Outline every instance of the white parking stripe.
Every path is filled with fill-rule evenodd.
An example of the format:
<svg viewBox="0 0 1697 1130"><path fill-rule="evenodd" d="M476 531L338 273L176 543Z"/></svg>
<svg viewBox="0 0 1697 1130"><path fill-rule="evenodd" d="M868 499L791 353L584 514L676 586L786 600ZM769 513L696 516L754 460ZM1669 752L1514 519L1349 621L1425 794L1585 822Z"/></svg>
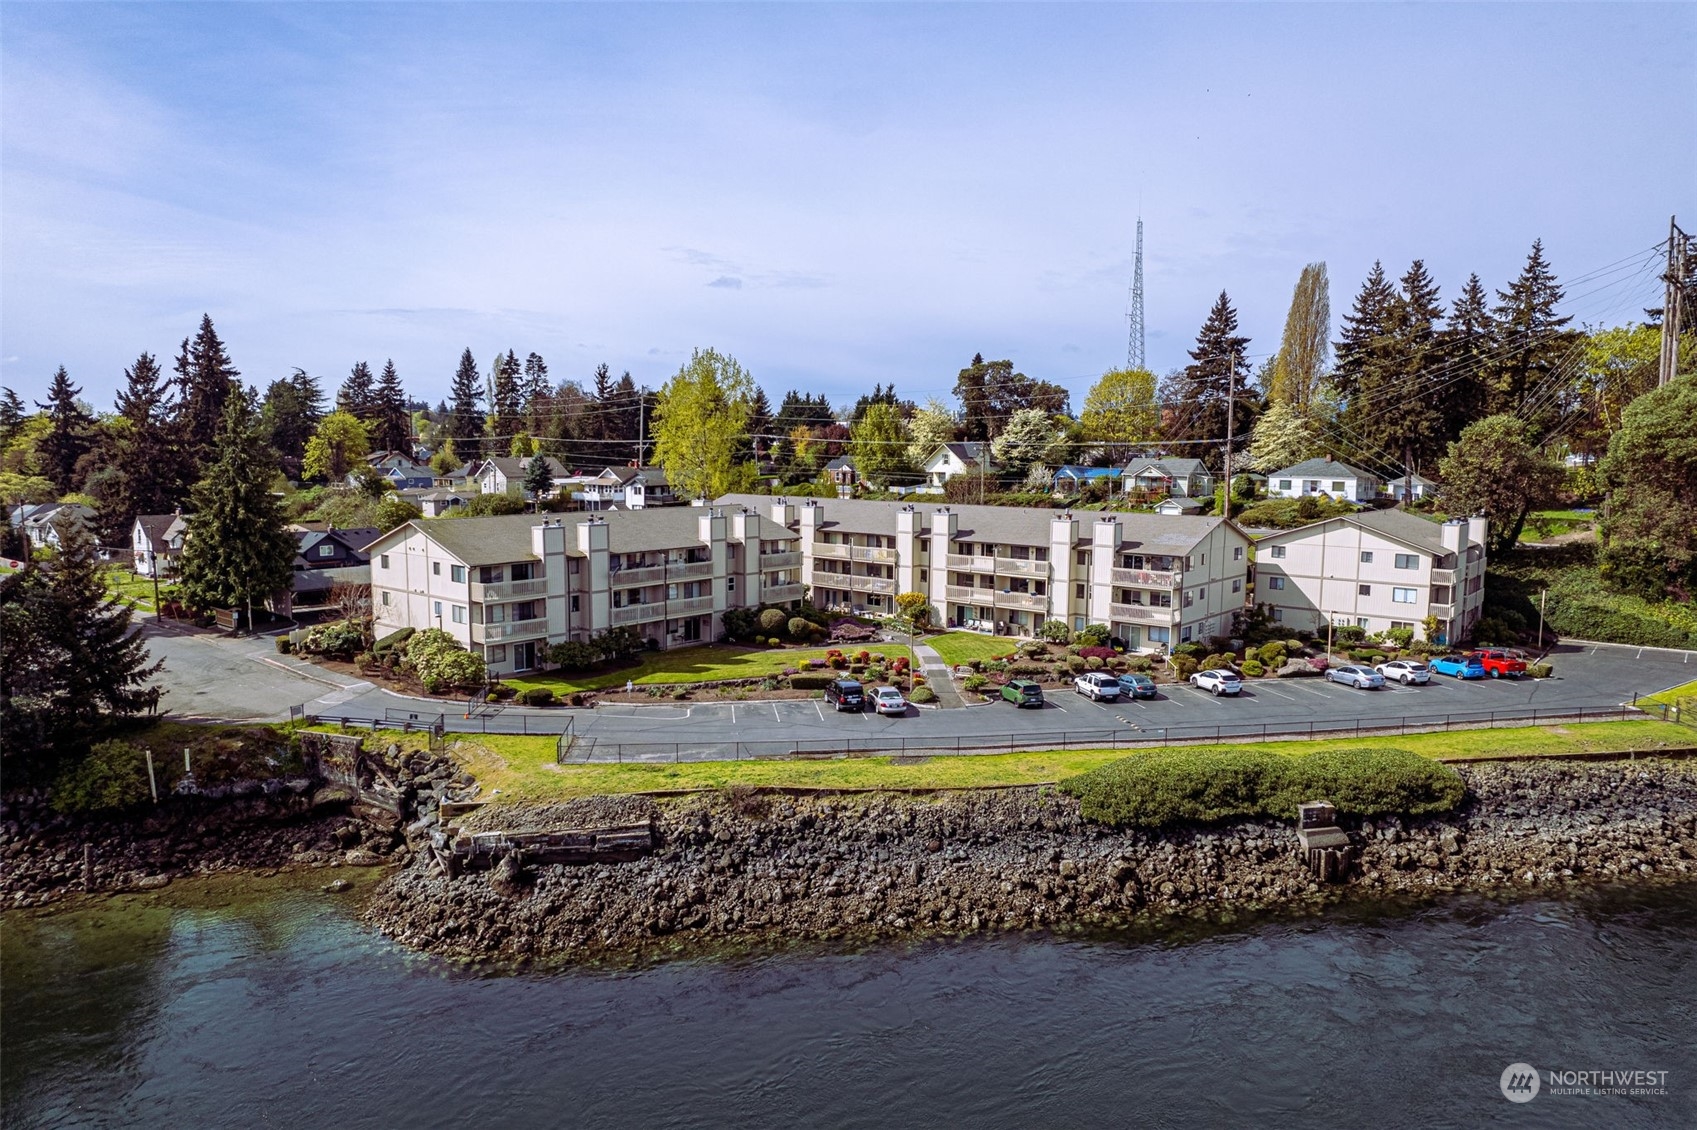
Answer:
<svg viewBox="0 0 1697 1130"><path fill-rule="evenodd" d="M822 707L819 702L815 701L813 705L814 705L820 721L822 724L825 720L822 711Z"/></svg>

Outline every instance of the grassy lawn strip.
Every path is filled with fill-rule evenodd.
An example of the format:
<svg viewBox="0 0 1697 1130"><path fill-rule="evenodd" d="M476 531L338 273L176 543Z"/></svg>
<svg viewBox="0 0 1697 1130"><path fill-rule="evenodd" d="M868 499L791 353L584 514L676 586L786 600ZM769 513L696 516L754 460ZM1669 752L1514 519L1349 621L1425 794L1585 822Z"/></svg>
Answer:
<svg viewBox="0 0 1697 1130"><path fill-rule="evenodd" d="M987 659L1013 652L1019 644L1017 640L968 632L952 632L922 640L923 644L936 650L943 660L951 666L962 664L974 659Z"/></svg>
<svg viewBox="0 0 1697 1130"><path fill-rule="evenodd" d="M717 644L642 653L640 664L611 671L582 674L536 673L504 677L502 681L521 690L544 687L560 694L622 686L628 678L638 686L754 678L779 674L787 667L799 667L808 659L825 659L826 648L750 648ZM863 648L889 658L912 657L908 648L900 645L880 644ZM851 655L863 647L845 646L839 650Z"/></svg>
<svg viewBox="0 0 1697 1130"><path fill-rule="evenodd" d="M108 591L133 607L146 611L154 611L154 585L151 579L136 574L124 567L105 567L103 574Z"/></svg>
<svg viewBox="0 0 1697 1130"><path fill-rule="evenodd" d="M1651 695L1640 696L1636 701L1641 704L1650 703L1666 705L1676 705L1682 700L1688 700L1697 699L1697 679Z"/></svg>
<svg viewBox="0 0 1697 1130"><path fill-rule="evenodd" d="M950 788L1025 785L1057 781L1136 754L1123 750L1066 751L935 757L916 763L899 763L887 757L816 761L743 761L629 765L603 764L556 766L554 740L550 737L506 735L450 735L450 744L487 790L498 789L502 800L542 800L671 789L718 788L734 784L826 788ZM1603 751L1650 751L1689 744L1688 732L1656 720L1438 733L1385 738L1372 737L1255 743L1254 750L1297 757L1320 751L1390 745L1432 758L1470 758L1520 754L1553 755ZM1250 748L1238 743L1174 748L1208 754ZM390 733L377 740L419 743L420 736Z"/></svg>

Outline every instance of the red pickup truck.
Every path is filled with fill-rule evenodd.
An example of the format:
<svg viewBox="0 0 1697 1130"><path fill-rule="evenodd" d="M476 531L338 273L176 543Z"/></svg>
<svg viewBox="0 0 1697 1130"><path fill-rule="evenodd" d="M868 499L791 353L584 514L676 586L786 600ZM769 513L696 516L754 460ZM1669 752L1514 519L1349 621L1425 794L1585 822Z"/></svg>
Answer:
<svg viewBox="0 0 1697 1130"><path fill-rule="evenodd" d="M1516 652L1503 649L1488 649L1476 649L1475 654L1490 677L1495 678L1506 676L1518 678L1526 672L1528 663Z"/></svg>

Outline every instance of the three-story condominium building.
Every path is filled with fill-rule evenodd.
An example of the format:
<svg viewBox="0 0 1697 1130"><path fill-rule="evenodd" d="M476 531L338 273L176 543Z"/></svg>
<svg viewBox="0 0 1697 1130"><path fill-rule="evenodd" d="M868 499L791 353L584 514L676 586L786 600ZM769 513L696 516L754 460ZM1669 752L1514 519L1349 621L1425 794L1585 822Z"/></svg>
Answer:
<svg viewBox="0 0 1697 1130"><path fill-rule="evenodd" d="M1103 622L1132 649L1153 650L1229 634L1246 597L1249 538L1237 525L1223 518L1111 513L1078 514L1047 509L969 505L940 506L847 500L793 502L749 495L719 498L717 506L764 509L774 524L799 533L800 565L814 605L879 615L893 612L897 593L922 592L952 626L1007 635L1031 635L1046 620L1061 620L1075 629Z"/></svg>
<svg viewBox="0 0 1697 1130"><path fill-rule="evenodd" d="M1267 605L1274 620L1297 630L1323 630L1327 623L1355 625L1371 633L1405 627L1423 636L1422 623L1428 616L1437 618L1436 643L1465 640L1480 617L1484 594L1486 518L1476 517L1439 524L1400 510L1378 510L1346 515L1263 536L1256 542L1256 603Z"/></svg>
<svg viewBox="0 0 1697 1130"><path fill-rule="evenodd" d="M540 667L549 643L586 639L611 627L630 627L662 648L715 639L726 608L762 604L796 605L803 596L795 534L754 513L715 507L602 513L586 519L533 515L408 522L369 544L375 626L379 636L404 627L441 628L484 657L492 674L511 673Z"/></svg>

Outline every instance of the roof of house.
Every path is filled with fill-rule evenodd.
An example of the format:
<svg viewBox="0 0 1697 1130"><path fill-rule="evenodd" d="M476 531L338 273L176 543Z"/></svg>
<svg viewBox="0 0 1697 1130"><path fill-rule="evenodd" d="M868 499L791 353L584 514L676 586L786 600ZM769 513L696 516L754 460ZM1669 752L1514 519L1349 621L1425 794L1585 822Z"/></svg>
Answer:
<svg viewBox="0 0 1697 1130"><path fill-rule="evenodd" d="M370 564L366 564L320 569L297 570L294 574L289 588L296 597L306 594L326 593L338 583L369 585L371 581Z"/></svg>
<svg viewBox="0 0 1697 1130"><path fill-rule="evenodd" d="M356 555L362 553L364 547L382 533L380 529L373 527L339 528L331 527L321 530L303 530L298 535L299 545L295 564L297 568L313 569L314 563L311 554L320 544L329 541L336 542Z"/></svg>
<svg viewBox="0 0 1697 1130"><path fill-rule="evenodd" d="M95 511L90 507L77 503L46 503L39 505L24 517L20 525L27 526L49 526L62 516L85 522L95 518Z"/></svg>
<svg viewBox="0 0 1697 1130"><path fill-rule="evenodd" d="M530 463L536 456L525 457L495 456L480 461L479 468L492 466L499 470L508 480L521 480L525 477ZM558 460L551 456L541 456L547 463L551 477L564 478L569 477L569 472Z"/></svg>
<svg viewBox="0 0 1697 1130"><path fill-rule="evenodd" d="M448 553L468 565L488 565L533 559L532 530L546 521L559 521L567 528L567 555L580 557L575 527L588 521L607 525L610 553L632 553L700 545L699 520L708 510L696 506L631 511L603 510L579 518L528 514L412 521L371 540L363 548L368 552L384 541L410 527L419 531ZM796 536L757 513L757 531L751 531L750 539L785 540Z"/></svg>
<svg viewBox="0 0 1697 1130"><path fill-rule="evenodd" d="M1063 476L1082 480L1108 478L1118 478L1122 473L1124 469L1115 467L1094 467L1078 465L1061 465L1054 473L1057 478Z"/></svg>
<svg viewBox="0 0 1697 1130"><path fill-rule="evenodd" d="M1175 508L1186 511L1196 511L1202 509L1202 504L1199 500L1185 496L1171 496L1158 504L1157 509L1164 508Z"/></svg>
<svg viewBox="0 0 1697 1130"><path fill-rule="evenodd" d="M1377 476L1359 470L1341 461L1324 457L1316 457L1271 473L1271 477L1319 477L1339 475L1360 480L1377 480Z"/></svg>
<svg viewBox="0 0 1697 1130"><path fill-rule="evenodd" d="M937 512L945 509L957 515L956 543L969 541L1011 545L1050 546L1052 520L1070 515L1078 521L1078 545L1090 544L1099 518L1114 517L1120 521L1120 548L1166 554L1183 553L1226 520L1220 517L1176 516L1131 513L1077 512L1030 507L1007 507L983 505L916 506L926 527L936 520ZM850 533L896 534L898 513L904 502L835 499L814 501L821 507L823 520L818 529ZM744 505L769 515L774 498L754 495L728 495L715 500L714 506Z"/></svg>
<svg viewBox="0 0 1697 1130"><path fill-rule="evenodd" d="M924 462L929 465L941 452L948 451L964 463L972 464L982 461L992 466L988 458L988 444L978 441L963 441L959 442L946 442L939 445L928 454Z"/></svg>
<svg viewBox="0 0 1697 1130"><path fill-rule="evenodd" d="M1259 536L1257 540L1273 540L1288 535L1298 535L1335 522L1351 524L1417 549L1421 549L1439 556L1455 552L1443 543L1440 524L1401 509L1387 508L1337 516L1320 520L1292 529L1271 531Z"/></svg>
<svg viewBox="0 0 1697 1130"><path fill-rule="evenodd" d="M1168 457L1133 459L1127 465L1127 474L1135 476L1139 472L1153 468L1163 475L1174 478L1206 475L1210 473L1206 465L1199 459L1183 457L1170 458Z"/></svg>
<svg viewBox="0 0 1697 1130"><path fill-rule="evenodd" d="M179 513L159 515L138 515L135 520L149 544L155 548L168 541L173 531L173 527L181 523L186 527L186 519Z"/></svg>
<svg viewBox="0 0 1697 1130"><path fill-rule="evenodd" d="M851 457L845 454L829 461L825 466L825 470L832 471L847 469L853 471L853 461Z"/></svg>

